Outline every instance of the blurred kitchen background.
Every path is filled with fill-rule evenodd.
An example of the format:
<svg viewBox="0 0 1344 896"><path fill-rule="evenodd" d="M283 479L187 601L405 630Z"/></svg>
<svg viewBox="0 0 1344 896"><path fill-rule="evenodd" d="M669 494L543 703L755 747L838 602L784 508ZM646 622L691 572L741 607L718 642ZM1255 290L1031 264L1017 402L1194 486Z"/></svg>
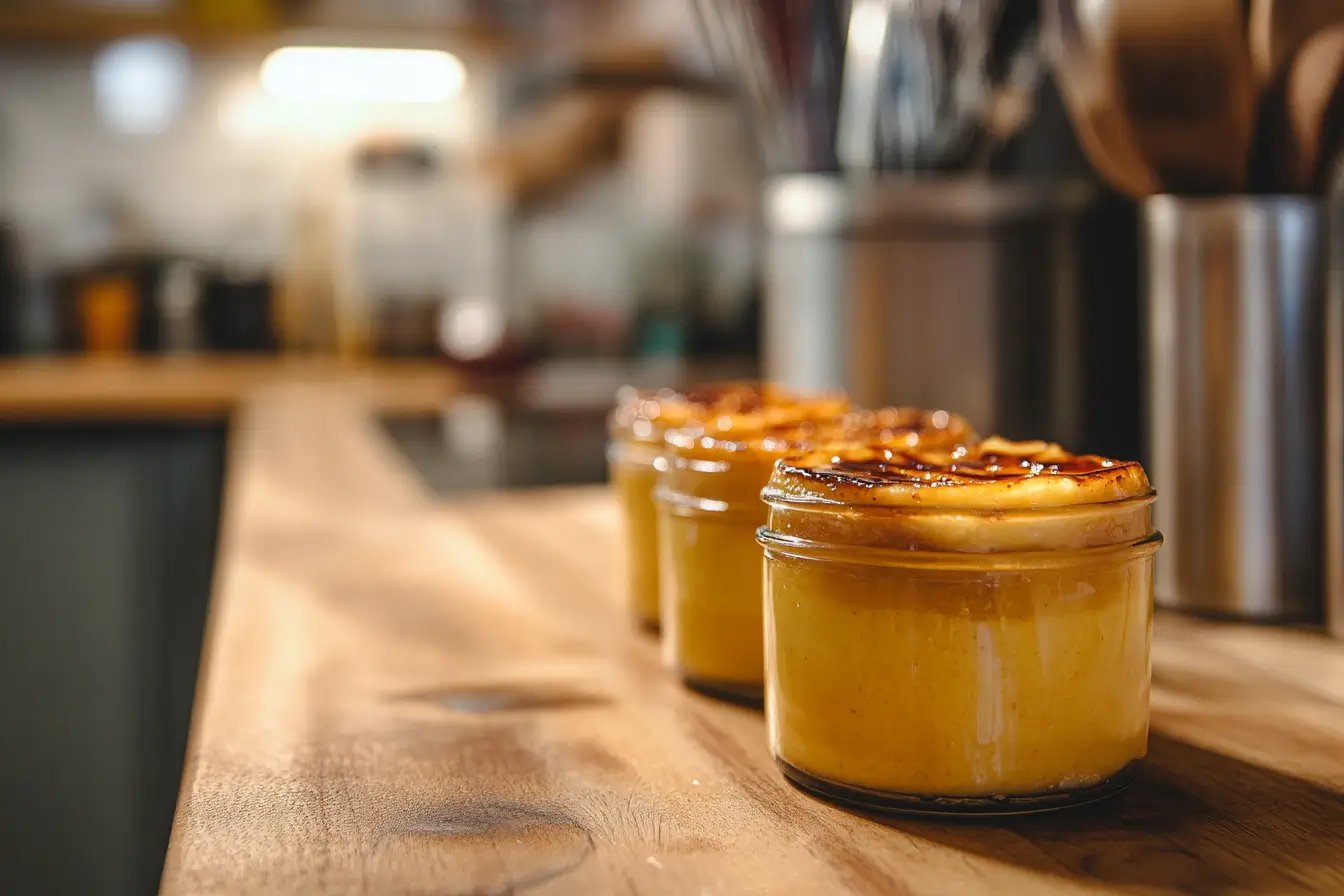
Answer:
<svg viewBox="0 0 1344 896"><path fill-rule="evenodd" d="M1166 503L1173 604L1263 619L1320 619L1321 547L1281 533L1320 530L1320 478L1262 479L1255 505L1208 497L1240 486L1248 464L1320 464L1323 349L1302 340L1322 327L1325 215L1316 198L1269 207L1251 194L1325 195L1342 142L1344 38L1305 42L1320 20L1293 38L1255 37L1276 4L1233 0L1192 4L982 0L0 0L0 353L0 387L62 364L97 380L169 358L151 377L222 363L434 366L463 388L439 409L387 416L386 435L438 493L603 481L604 416L618 387L768 375L803 388L846 387L859 402L955 407L988 432L1151 462ZM7 415L0 425L0 564L5 570L0 767L10 819L2 891L142 893L156 889L177 790L218 524L226 439L225 419L106 419L92 399L76 413ZM1198 303L1221 289L1267 309L1248 329L1218 329L1220 309ZM1261 515L1229 539L1172 536ZM1232 197L1213 209L1146 198L1161 193ZM1273 561L1217 577L1247 543ZM1212 463L1204 451L1249 440L1265 450ZM1199 606L1197 591L1214 581L1233 606ZM1179 459L1175 423L1200 421Z"/></svg>
<svg viewBox="0 0 1344 896"><path fill-rule="evenodd" d="M1101 188L1081 156L1040 54L1036 2L943 4L950 12L931 28L883 26L870 63L845 63L849 2L794 3L777 22L734 20L739 4L581 0L421 0L417 2L153 0L23 3L0 3L0 213L3 217L2 348L13 355L273 353L435 357L491 380L520 383L523 404L606 405L616 384L759 373L763 350L805 387L841 379L865 401L960 401L982 428L1043 434L1128 456L1139 453L1134 211ZM868 342L845 338L873 313L868 298L816 329L807 303L762 319L761 292L771 277L844 302L853 271L837 271L826 247L867 228L936 269L938 247L967 259L959 289L903 274L902 294L967 329L931 345L913 320ZM1011 396L967 389L940 394L928 355L964 345L983 360L965 379L1011 369ZM915 174L923 191L793 177L762 193L763 176L844 170ZM889 285L866 252L853 267L884 293ZM1078 353L1076 333L1102 329L1117 337ZM789 340L838 337L830 358ZM763 268L772 228L786 258ZM714 51L760 24L746 50ZM872 79L841 103L841 78ZM966 294L959 308L927 296ZM1000 320L1003 290L1017 324Z"/></svg>

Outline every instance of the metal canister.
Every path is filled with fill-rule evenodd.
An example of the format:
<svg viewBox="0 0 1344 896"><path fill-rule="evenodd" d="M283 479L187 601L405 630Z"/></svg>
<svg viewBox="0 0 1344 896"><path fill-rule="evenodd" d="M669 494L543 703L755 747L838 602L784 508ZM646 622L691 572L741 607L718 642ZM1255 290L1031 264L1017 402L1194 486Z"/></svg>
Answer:
<svg viewBox="0 0 1344 896"><path fill-rule="evenodd" d="M1285 196L1195 198L1158 195L1145 201L1143 222L1147 254L1149 472L1159 494L1155 512L1167 546L1157 565L1156 602L1173 608L1259 620L1310 621L1321 617L1323 565L1323 338L1325 254L1324 206L1312 198Z"/></svg>
<svg viewBox="0 0 1344 896"><path fill-rule="evenodd" d="M1337 198L1331 202L1329 233L1330 247L1325 319L1326 347L1324 365L1326 379L1325 498L1326 519L1325 526L1326 621L1331 634L1344 639L1344 198Z"/></svg>
<svg viewBox="0 0 1344 896"><path fill-rule="evenodd" d="M821 175L794 175L772 179L767 190L763 362L766 376L802 390L845 389L858 404L872 407L895 403L948 408L966 416L979 431L1022 439L1047 438L1075 448L1083 443L1081 413L1086 385L1082 374L1080 220L1093 195L1085 186L1005 184L974 177L918 180L883 178L862 182Z"/></svg>

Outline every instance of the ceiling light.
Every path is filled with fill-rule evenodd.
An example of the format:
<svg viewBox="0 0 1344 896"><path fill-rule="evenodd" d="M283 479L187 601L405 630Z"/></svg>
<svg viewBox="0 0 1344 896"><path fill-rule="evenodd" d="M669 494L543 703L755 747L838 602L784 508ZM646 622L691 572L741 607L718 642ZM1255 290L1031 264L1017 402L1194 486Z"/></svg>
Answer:
<svg viewBox="0 0 1344 896"><path fill-rule="evenodd" d="M292 46L275 50L263 62L260 75L262 85L269 94L289 100L336 102L436 103L450 100L459 94L465 84L465 70L459 58L439 50Z"/></svg>
<svg viewBox="0 0 1344 896"><path fill-rule="evenodd" d="M160 133L168 128L176 117L186 96L190 70L190 53L180 42L164 38L143 37L115 41L98 51L92 63L92 74L98 111L108 126L117 132L141 135Z"/></svg>

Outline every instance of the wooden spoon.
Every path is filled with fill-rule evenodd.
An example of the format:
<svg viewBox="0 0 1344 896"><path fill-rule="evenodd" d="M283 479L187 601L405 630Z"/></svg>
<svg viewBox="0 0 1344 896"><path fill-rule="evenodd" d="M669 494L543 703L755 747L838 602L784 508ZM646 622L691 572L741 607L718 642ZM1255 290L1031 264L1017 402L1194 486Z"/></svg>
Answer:
<svg viewBox="0 0 1344 896"><path fill-rule="evenodd" d="M1344 123L1339 121L1340 106L1344 104L1344 26L1335 26L1311 37L1284 67L1265 92L1262 103L1252 170L1253 188L1259 191L1282 193L1311 193L1317 191L1322 169Z"/></svg>
<svg viewBox="0 0 1344 896"><path fill-rule="evenodd" d="M1313 34L1332 25L1344 23L1344 3L1339 0L1252 0L1249 21L1249 43L1254 73L1259 83L1266 84L1273 80L1281 68Z"/></svg>
<svg viewBox="0 0 1344 896"><path fill-rule="evenodd" d="M1344 72L1337 74L1333 92L1322 116L1314 179L1310 190L1317 195L1327 195L1336 193L1344 187L1344 180L1340 180L1344 172Z"/></svg>
<svg viewBox="0 0 1344 896"><path fill-rule="evenodd" d="M1116 5L1114 62L1117 92L1141 153L1165 191L1182 193L1237 192L1244 187L1255 125L1257 93L1250 62L1241 0L1130 0Z"/></svg>
<svg viewBox="0 0 1344 896"><path fill-rule="evenodd" d="M1086 15L1077 0L1042 0L1042 44L1055 70L1056 78L1082 149L1093 166L1112 187L1136 199L1159 192L1158 181L1142 155L1128 121L1122 115L1113 74L1113 29L1117 4L1114 0L1094 0L1086 5Z"/></svg>

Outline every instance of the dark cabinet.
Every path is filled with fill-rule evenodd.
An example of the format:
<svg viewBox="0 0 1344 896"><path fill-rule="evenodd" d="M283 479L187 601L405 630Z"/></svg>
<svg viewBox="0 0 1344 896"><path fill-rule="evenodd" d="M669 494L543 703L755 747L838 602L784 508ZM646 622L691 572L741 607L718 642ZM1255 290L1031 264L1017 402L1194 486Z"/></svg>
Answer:
<svg viewBox="0 0 1344 896"><path fill-rule="evenodd" d="M136 894L156 892L179 783L213 563L220 506L225 430L219 426L30 424L0 427L0 719L0 766L7 821L0 893Z"/></svg>

